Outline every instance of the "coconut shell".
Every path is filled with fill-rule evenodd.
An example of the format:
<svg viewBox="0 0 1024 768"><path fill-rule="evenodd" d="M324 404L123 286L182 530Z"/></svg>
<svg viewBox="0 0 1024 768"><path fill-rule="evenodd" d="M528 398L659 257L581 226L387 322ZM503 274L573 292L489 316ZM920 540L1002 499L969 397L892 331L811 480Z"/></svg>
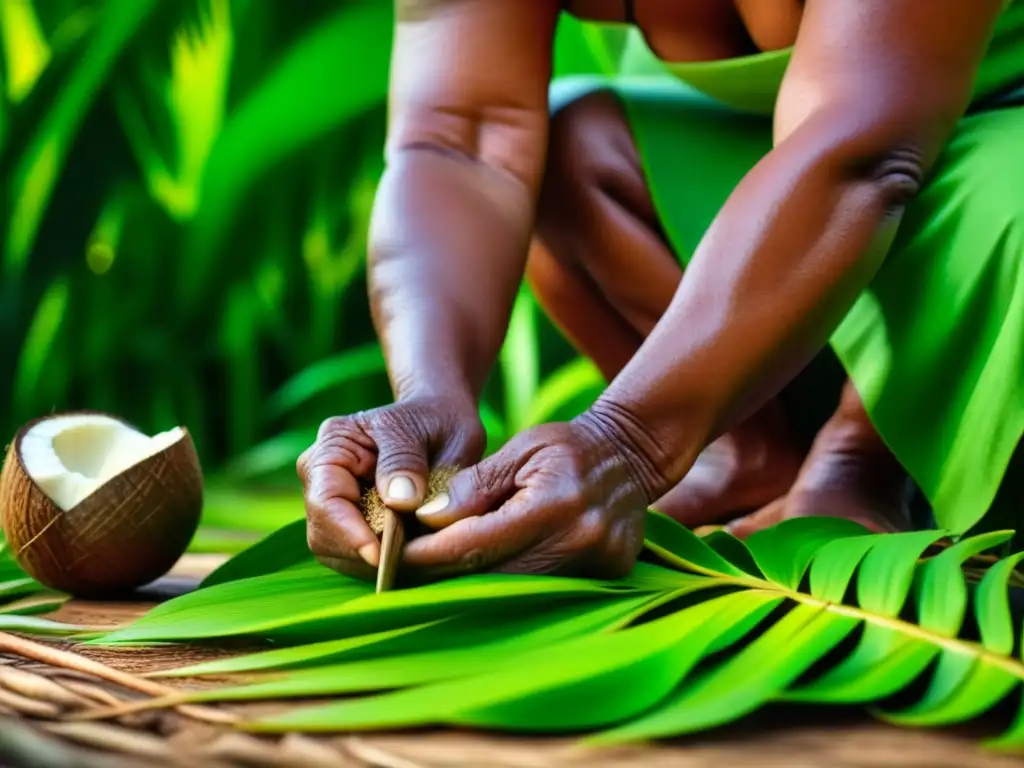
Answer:
<svg viewBox="0 0 1024 768"><path fill-rule="evenodd" d="M21 439L38 420L21 429L8 450L0 477L0 518L10 549L23 569L43 585L75 596L91 598L127 593L166 574L186 550L197 529L203 505L203 477L195 446L187 429L180 440L117 475L71 509L64 511L37 487L25 469L21 454Z"/></svg>

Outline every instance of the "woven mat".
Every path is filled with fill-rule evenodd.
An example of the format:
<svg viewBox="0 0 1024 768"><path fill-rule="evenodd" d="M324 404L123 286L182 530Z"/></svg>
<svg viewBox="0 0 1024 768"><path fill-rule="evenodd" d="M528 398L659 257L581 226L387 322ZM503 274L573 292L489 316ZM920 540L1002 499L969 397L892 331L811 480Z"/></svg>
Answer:
<svg viewBox="0 0 1024 768"><path fill-rule="evenodd" d="M596 752L581 750L572 740L493 736L450 731L322 737L298 735L267 738L240 733L227 726L201 722L174 711L143 712L107 722L75 721L66 716L78 709L135 698L140 695L90 674L74 672L15 653L0 654L0 766L42 768L120 768L128 766L188 766L192 768L275 768L284 766L383 768L576 768L621 768L637 766L696 768L859 768L863 766L920 766L924 768L997 768L1024 765L1024 760L983 752L971 738L942 733L893 729L854 712L822 709L772 710L735 726L679 743ZM157 600L190 588L217 560L190 557L146 595L148 601L113 603L71 602L54 615L55 619L99 625L120 623L143 613ZM139 673L225 655L208 649L178 647L120 651L65 645L58 647L117 671ZM284 710L284 704L220 707L214 712L247 715ZM181 680L173 684L195 688L199 681Z"/></svg>

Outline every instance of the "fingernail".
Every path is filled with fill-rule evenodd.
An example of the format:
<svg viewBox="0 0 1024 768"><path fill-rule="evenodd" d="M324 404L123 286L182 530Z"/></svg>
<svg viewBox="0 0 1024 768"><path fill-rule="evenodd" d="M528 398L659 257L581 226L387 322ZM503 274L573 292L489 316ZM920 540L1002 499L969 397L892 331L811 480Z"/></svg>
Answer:
<svg viewBox="0 0 1024 768"><path fill-rule="evenodd" d="M399 475L391 479L388 485L387 494L389 500L400 501L406 501L413 500L416 496L416 487L413 481L408 477L403 475Z"/></svg>
<svg viewBox="0 0 1024 768"><path fill-rule="evenodd" d="M372 567L378 567L379 563L379 546L375 543L369 543L358 549L359 556Z"/></svg>
<svg viewBox="0 0 1024 768"><path fill-rule="evenodd" d="M450 495L446 492L440 492L433 498L427 502L416 511L417 517L428 517L438 513L446 509L450 502Z"/></svg>

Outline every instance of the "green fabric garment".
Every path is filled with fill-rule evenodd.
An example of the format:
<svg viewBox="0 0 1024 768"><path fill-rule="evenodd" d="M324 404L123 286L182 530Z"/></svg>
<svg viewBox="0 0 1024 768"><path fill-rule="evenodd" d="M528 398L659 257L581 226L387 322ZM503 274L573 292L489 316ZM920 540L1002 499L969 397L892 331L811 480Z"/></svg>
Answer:
<svg viewBox="0 0 1024 768"><path fill-rule="evenodd" d="M637 30L630 30L620 62L620 74L627 76L663 76L667 73L683 81L696 90L722 103L743 111L771 115L781 83L792 53L791 48L732 59L703 62L669 63L659 61L651 52ZM974 101L979 101L1018 82L1024 72L1024 1L1009 0L996 26L986 54L975 80Z"/></svg>
<svg viewBox="0 0 1024 768"><path fill-rule="evenodd" d="M1024 428L1024 197L1020 181L1024 167L1024 106L1008 106L968 114L961 121L926 186L905 212L897 237L879 273L831 338L831 347L857 389L876 428L931 504L937 525L959 533L1003 515L991 511ZM609 83L622 99L663 227L680 259L686 263L731 191L772 146L771 108L788 59L788 51L726 61L669 67L657 62L636 35L625 50L623 74ZM979 99L1024 76L1024 5L1017 3L1006 12L975 90ZM1015 525L1020 517L1019 498L1010 501Z"/></svg>

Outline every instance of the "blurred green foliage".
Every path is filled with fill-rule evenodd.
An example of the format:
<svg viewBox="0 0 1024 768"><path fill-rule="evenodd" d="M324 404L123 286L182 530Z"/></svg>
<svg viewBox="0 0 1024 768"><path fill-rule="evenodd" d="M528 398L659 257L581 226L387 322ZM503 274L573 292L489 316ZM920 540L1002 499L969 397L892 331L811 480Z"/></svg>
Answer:
<svg viewBox="0 0 1024 768"><path fill-rule="evenodd" d="M387 403L390 394L364 291L367 218L383 163L386 91L393 10L386 0L1 0L0 5L0 165L3 171L0 332L0 401L10 404L0 417L7 436L28 419L53 410L88 408L117 413L150 432L183 423L191 429L208 473L217 478L294 487L294 462L325 417ZM586 406L603 384L594 367L576 358L523 291L508 340L482 410L494 447L518 430L542 420L568 416ZM558 34L556 74L608 72L607 33L565 18Z"/></svg>

